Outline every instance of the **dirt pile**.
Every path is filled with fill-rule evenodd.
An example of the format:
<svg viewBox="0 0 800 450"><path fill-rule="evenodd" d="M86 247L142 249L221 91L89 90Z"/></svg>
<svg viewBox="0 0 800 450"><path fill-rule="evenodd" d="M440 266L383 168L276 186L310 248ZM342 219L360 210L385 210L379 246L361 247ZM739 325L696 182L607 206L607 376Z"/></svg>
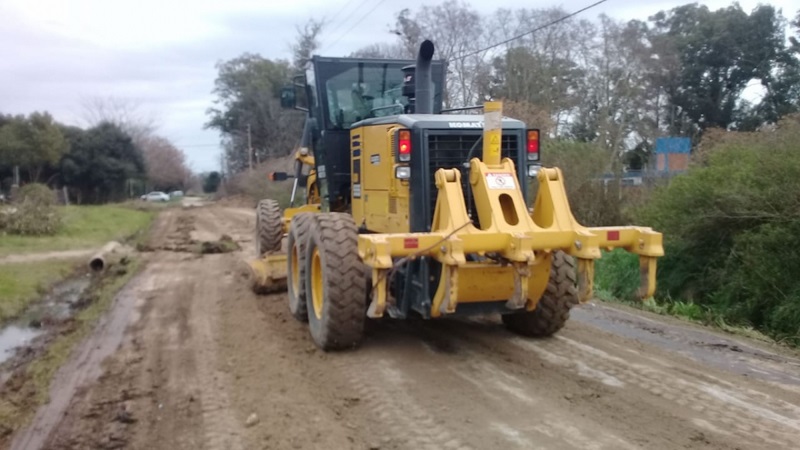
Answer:
<svg viewBox="0 0 800 450"><path fill-rule="evenodd" d="M211 254L228 253L240 250L241 248L237 242L232 239L229 235L222 235L218 241L205 241L200 244L199 253L204 254Z"/></svg>

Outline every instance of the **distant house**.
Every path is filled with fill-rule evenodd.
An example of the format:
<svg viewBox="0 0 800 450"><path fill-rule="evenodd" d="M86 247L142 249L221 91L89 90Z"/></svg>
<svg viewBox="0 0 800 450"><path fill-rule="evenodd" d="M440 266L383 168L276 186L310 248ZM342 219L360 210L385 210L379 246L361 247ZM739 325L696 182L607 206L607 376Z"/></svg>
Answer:
<svg viewBox="0 0 800 450"><path fill-rule="evenodd" d="M691 138L677 137L662 137L655 140L655 165L643 170L626 170L618 177L608 172L599 178L607 186L614 181L623 187L636 187L641 186L649 181L668 178L688 170L691 148Z"/></svg>
<svg viewBox="0 0 800 450"><path fill-rule="evenodd" d="M656 139L655 146L656 164L655 171L661 174L673 174L677 172L682 172L688 169L691 146L691 142L690 138L684 137L661 137Z"/></svg>

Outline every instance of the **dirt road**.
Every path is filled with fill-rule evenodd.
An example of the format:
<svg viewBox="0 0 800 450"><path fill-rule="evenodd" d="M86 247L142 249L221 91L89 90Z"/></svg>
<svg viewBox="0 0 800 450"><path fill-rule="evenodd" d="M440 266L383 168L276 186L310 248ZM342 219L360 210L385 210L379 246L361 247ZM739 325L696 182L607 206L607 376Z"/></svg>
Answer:
<svg viewBox="0 0 800 450"><path fill-rule="evenodd" d="M573 319L555 339L527 340L507 333L497 320L383 322L370 325L365 345L356 352L328 354L315 350L305 326L290 317L284 295L255 297L244 282L242 261L252 255L254 215L248 210L211 206L163 212L155 227L147 267L119 295L107 319L78 353L84 358L60 372L53 388L54 401L40 412L30 430L17 434L13 448L252 449L461 449L530 448L577 449L764 449L798 448L800 432L800 361L792 356L675 321L593 304L574 310ZM225 232L241 244L242 252L201 256L179 250L186 239L217 239Z"/></svg>

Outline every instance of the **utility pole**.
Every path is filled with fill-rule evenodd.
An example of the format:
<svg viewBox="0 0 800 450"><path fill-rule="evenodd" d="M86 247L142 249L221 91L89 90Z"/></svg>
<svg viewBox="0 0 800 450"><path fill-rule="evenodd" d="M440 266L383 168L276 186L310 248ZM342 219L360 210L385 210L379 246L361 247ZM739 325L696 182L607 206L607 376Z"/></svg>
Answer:
<svg viewBox="0 0 800 450"><path fill-rule="evenodd" d="M253 166L253 153L251 137L251 127L249 123L247 128L248 132L248 150L249 168L252 172Z"/></svg>

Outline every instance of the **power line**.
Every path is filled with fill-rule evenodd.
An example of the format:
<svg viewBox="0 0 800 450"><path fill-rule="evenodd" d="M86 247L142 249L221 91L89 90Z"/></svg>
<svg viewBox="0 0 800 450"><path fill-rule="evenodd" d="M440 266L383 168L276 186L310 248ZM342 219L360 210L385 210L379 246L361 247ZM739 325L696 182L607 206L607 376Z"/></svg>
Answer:
<svg viewBox="0 0 800 450"><path fill-rule="evenodd" d="M337 43L346 35L350 32L357 26L376 9L383 3L385 2L385 0L381 0L376 3L372 9L371 9L365 14L357 21L353 25L353 26L344 33L336 40L329 46L331 47Z"/></svg>
<svg viewBox="0 0 800 450"><path fill-rule="evenodd" d="M335 22L336 18L352 4L355 0L349 0L341 7L343 8L338 9L334 15L330 20L330 23Z"/></svg>
<svg viewBox="0 0 800 450"><path fill-rule="evenodd" d="M597 6L607 1L608 0L600 0L592 4L574 12L541 26L513 37L478 50L454 57L452 60L460 60L483 52L507 43L549 27L564 21L581 13Z"/></svg>
<svg viewBox="0 0 800 450"><path fill-rule="evenodd" d="M368 0L362 0L341 22L330 31L331 36L334 32L342 28L350 19L352 17L366 4ZM328 47L328 45L323 45L320 50L323 48Z"/></svg>

